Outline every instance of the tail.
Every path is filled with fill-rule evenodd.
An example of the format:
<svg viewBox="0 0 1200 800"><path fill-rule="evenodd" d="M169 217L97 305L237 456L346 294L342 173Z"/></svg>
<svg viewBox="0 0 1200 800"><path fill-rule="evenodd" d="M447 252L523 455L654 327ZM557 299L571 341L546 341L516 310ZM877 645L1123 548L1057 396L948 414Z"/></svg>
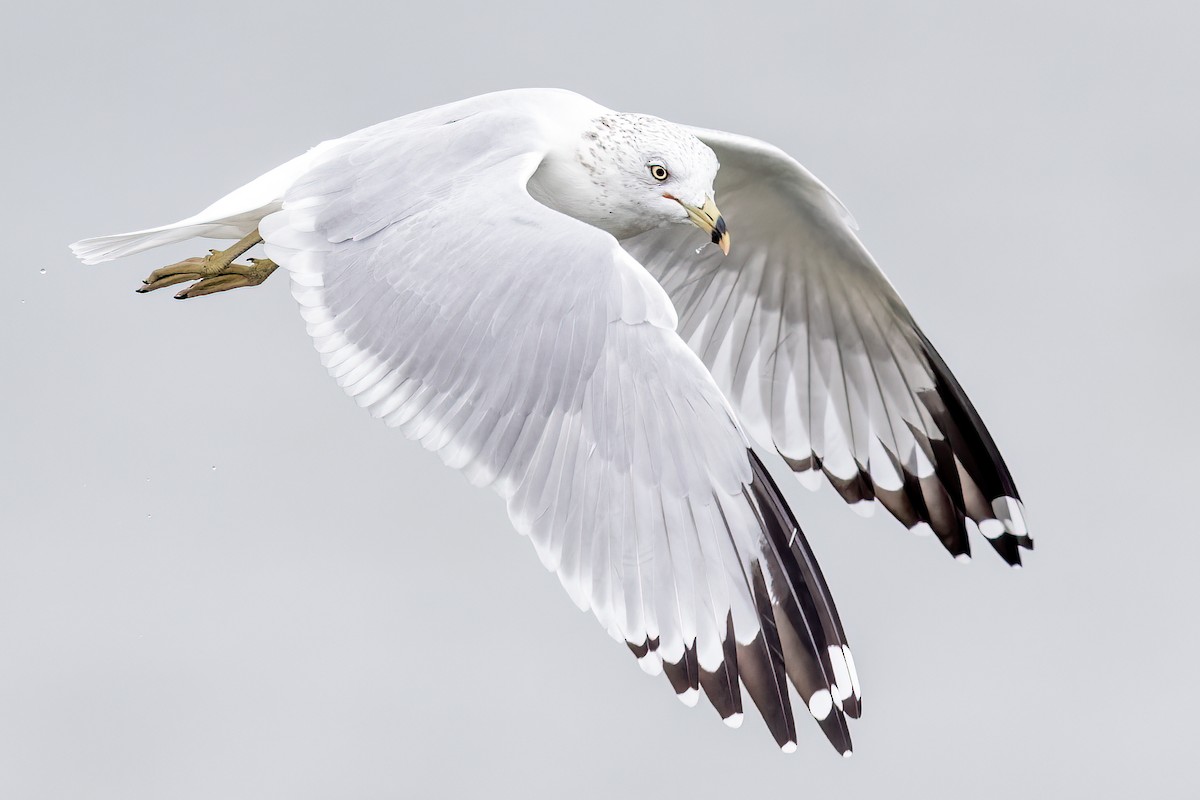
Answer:
<svg viewBox="0 0 1200 800"><path fill-rule="evenodd" d="M172 243L199 237L226 239L240 239L253 231L264 216L281 208L284 192L334 142L323 142L302 155L281 165L221 198L196 215L164 226L126 233L83 239L69 246L72 251L84 264L96 264Z"/></svg>
<svg viewBox="0 0 1200 800"><path fill-rule="evenodd" d="M85 264L95 264L130 255L164 245L197 237L214 235L213 228L218 227L210 224L188 225L177 224L131 232L84 239L70 245L71 252Z"/></svg>

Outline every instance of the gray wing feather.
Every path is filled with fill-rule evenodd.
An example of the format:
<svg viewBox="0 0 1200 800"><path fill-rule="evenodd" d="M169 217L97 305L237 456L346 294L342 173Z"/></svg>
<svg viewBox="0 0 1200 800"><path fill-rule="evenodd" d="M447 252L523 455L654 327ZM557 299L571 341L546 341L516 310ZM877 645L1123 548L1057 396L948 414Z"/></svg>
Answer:
<svg viewBox="0 0 1200 800"><path fill-rule="evenodd" d="M502 109L446 110L394 121L335 142L287 193L281 210L265 218L260 227L268 254L287 269L322 362L356 402L506 499L510 517L581 608L590 609L610 634L628 643L648 666L667 663L687 700L700 672L738 677L726 654L758 643L765 663L783 669L784 654L762 648L764 625L786 597L820 594L806 602L815 609L831 603L824 585L785 586L788 572L767 544L765 497L734 415L703 364L675 333L675 310L659 284L607 234L538 204L524 186L547 150L540 122L507 103ZM806 639L804 702L815 692L845 696L837 688L844 637L839 628ZM762 572L772 581L769 597L746 577ZM720 698L723 715L738 709L725 687ZM795 740L792 731L775 727L781 745ZM788 716L772 706L771 718Z"/></svg>
<svg viewBox="0 0 1200 800"><path fill-rule="evenodd" d="M747 137L710 130L692 130L716 152L721 165L715 189L735 242L728 258L712 247L695 254L700 238L689 230L659 229L621 243L662 285L678 308L681 335L702 359L754 438L774 445L808 486L823 473L849 502L865 512L875 498L918 533L932 528L952 554L969 554L965 521L973 520L1007 561L1020 563L1018 548L1031 546L1015 484L989 434L969 400L855 234L853 219L833 194L797 162L771 145Z"/></svg>

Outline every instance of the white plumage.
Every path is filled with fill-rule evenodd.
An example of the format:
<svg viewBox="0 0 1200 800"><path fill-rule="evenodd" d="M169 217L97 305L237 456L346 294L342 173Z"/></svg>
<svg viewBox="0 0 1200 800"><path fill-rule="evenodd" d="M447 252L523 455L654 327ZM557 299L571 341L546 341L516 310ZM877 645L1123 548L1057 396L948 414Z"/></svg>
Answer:
<svg viewBox="0 0 1200 800"><path fill-rule="evenodd" d="M679 697L692 705L702 688L729 725L742 720L741 681L784 750L796 745L785 674L839 752L851 750L845 719L861 710L858 678L833 601L801 531L744 434L776 447L802 478L823 472L850 502L866 507L876 497L910 527L930 525L953 554L967 553L965 519L974 519L1009 563L1019 563L1018 546L1030 546L1015 488L978 416L856 237L847 211L815 178L782 152L755 140L611 111L567 91L523 90L480 97L413 114L326 142L172 226L82 241L71 247L87 264L198 236L240 238L259 230L268 256L286 269L323 364L358 404L506 499L510 518L581 609L590 609L611 636L627 643L649 673L665 669ZM689 224L715 190L736 243L727 258ZM724 232L724 220L710 220L713 242Z"/></svg>

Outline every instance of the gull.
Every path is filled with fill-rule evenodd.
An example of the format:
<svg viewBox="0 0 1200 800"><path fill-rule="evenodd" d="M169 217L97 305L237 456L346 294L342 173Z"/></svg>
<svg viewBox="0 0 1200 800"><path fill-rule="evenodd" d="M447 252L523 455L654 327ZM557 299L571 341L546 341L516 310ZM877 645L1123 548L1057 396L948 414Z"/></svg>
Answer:
<svg viewBox="0 0 1200 800"><path fill-rule="evenodd" d="M1032 544L1015 484L977 410L857 237L850 213L822 183L781 149L746 136L679 125L652 116L615 112L571 91L530 88L494 93L424 110L326 142L235 190L195 215L162 227L80 241L71 250L88 265L197 237L238 240L234 245L152 271L138 292L189 282L175 297L188 299L260 284L282 265L324 366L357 404L505 499L511 521L574 600L652 674L663 673L682 702L694 706L702 691L728 725L743 721L743 687L785 753L797 747L792 692L840 754L852 753L847 720L861 716L861 688L847 638L825 579L788 503L753 446L775 449L804 486L829 482L855 510L869 514L877 501L912 532L934 535L953 557L968 560L972 530L1015 568ZM267 257L235 261L260 242Z"/></svg>

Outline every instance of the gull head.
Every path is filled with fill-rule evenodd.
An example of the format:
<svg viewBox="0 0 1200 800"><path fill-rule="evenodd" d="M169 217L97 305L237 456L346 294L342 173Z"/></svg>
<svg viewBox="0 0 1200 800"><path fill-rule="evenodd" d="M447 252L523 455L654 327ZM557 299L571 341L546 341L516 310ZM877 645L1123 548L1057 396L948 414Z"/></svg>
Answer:
<svg viewBox="0 0 1200 800"><path fill-rule="evenodd" d="M729 250L729 232L715 202L713 186L720 163L711 149L687 130L654 116L613 112L588 121L576 139L549 156L530 182L530 191L539 201L623 239L657 228L675 224L694 224L727 254Z"/></svg>

